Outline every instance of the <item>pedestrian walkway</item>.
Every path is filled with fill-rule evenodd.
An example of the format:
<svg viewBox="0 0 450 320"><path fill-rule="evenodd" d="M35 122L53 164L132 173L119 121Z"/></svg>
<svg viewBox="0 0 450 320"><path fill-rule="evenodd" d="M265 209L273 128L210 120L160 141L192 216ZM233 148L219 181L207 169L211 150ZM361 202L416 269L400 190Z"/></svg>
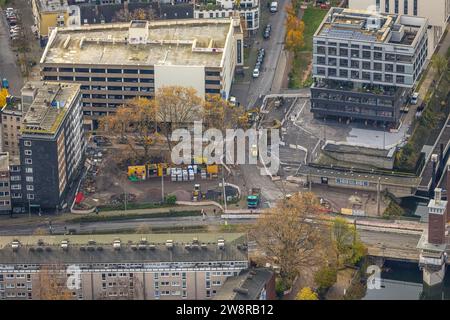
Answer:
<svg viewBox="0 0 450 320"><path fill-rule="evenodd" d="M430 88L430 87L434 86L437 76L437 70L432 66L430 66L423 82L418 92L419 92L420 101L419 102L425 97ZM440 44L438 45L438 49L435 53L439 54L445 57L450 46L450 32L448 32L450 28L448 25L447 30L447 31L444 38L442 39Z"/></svg>
<svg viewBox="0 0 450 320"><path fill-rule="evenodd" d="M28 214L14 215L13 219L8 215L0 216L0 226L3 228L7 226L28 225L36 225L44 223L48 221L59 222L69 221L75 218L90 215L95 215L95 213L91 213L86 215L80 215L68 213L57 215L46 215L39 217L36 213L28 217ZM122 210L100 211L99 216L130 215L143 215L175 212L192 211L199 211L204 210L205 213L209 215L214 213L214 209L219 212L215 206L185 206L177 206L156 208L144 209Z"/></svg>

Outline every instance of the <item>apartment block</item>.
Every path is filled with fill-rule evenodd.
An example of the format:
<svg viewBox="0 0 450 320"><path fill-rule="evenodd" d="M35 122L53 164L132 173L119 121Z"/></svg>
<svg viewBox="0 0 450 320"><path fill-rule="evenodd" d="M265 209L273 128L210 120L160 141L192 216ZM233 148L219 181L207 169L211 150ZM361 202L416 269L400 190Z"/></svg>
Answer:
<svg viewBox="0 0 450 320"><path fill-rule="evenodd" d="M81 168L85 145L83 134L80 85L44 82L28 82L22 90L22 105L26 108L14 139L18 141L18 161L15 157L10 166L11 196L14 210L18 212L28 211L32 208L57 208L62 206L69 187Z"/></svg>
<svg viewBox="0 0 450 320"><path fill-rule="evenodd" d="M21 98L9 96L6 100L6 104L1 108L0 113L0 118L1 128L0 130L2 139L1 140L1 151L9 153L10 162L16 164L20 163L19 156L19 135L22 128L22 119L24 112L24 110Z"/></svg>
<svg viewBox="0 0 450 320"><path fill-rule="evenodd" d="M188 0L162 1L134 0L115 0L111 1L85 0L68 0L70 14L66 26L71 27L92 24L100 24L134 20L138 15L140 19L152 20L159 19L193 19L194 5L192 1Z"/></svg>
<svg viewBox="0 0 450 320"><path fill-rule="evenodd" d="M156 90L164 86L175 85L195 88L199 96L210 94L220 94L224 99L228 98L236 66L243 65L243 34L239 19L207 19L203 20L172 20L151 22L141 21L103 25L85 26L73 29L69 28L53 30L41 60L41 75L44 80L52 81L75 82L81 85L84 122L87 128L96 129L99 117L112 112L127 100L137 97L152 98Z"/></svg>
<svg viewBox="0 0 450 320"><path fill-rule="evenodd" d="M32 10L34 18L38 33L41 38L47 37L52 29L56 27L65 26L67 21L69 17L69 6L67 0L32 0Z"/></svg>
<svg viewBox="0 0 450 320"><path fill-rule="evenodd" d="M331 117L348 120L356 120L378 122L382 124L397 124L400 117L400 108L406 101L412 88L421 75L428 57L427 18L404 16L338 8L331 8L329 12L314 35L313 72L314 83L312 87L312 111L316 117Z"/></svg>
<svg viewBox="0 0 450 320"><path fill-rule="evenodd" d="M369 0L349 0L348 5L350 9L366 10L368 9L377 11L381 13L385 13L423 17L428 19L429 27L427 32L429 41L428 46L428 53L430 58L439 43L445 31L450 15L450 0Z"/></svg>
<svg viewBox="0 0 450 320"><path fill-rule="evenodd" d="M172 299L207 300L212 299L217 295L228 278L236 277L249 268L246 236L242 234L227 234L223 236L215 234L203 234L199 237L191 234L151 234L147 235L121 234L119 238L113 235L41 236L13 237L0 237L0 299L43 299L42 295L48 282L55 281L65 286L70 278L74 286L66 287L74 299L92 300L115 299L140 300L167 300Z"/></svg>
<svg viewBox="0 0 450 320"><path fill-rule="evenodd" d="M0 152L0 213L9 213L12 207L11 202L9 170L9 154L6 152Z"/></svg>
<svg viewBox="0 0 450 320"><path fill-rule="evenodd" d="M259 0L241 0L238 5L237 2L232 0L216 0L214 4L205 0L200 0L195 2L194 15L195 19L214 18L227 18L232 16L238 12L245 26L244 30L250 34L256 33L259 27L260 15L260 9Z"/></svg>

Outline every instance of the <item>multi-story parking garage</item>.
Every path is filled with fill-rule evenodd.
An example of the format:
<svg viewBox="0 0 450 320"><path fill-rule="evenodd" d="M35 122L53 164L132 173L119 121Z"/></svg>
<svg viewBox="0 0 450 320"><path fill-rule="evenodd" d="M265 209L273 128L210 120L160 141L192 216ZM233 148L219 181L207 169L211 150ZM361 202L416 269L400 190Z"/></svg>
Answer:
<svg viewBox="0 0 450 320"><path fill-rule="evenodd" d="M175 85L195 88L199 96L210 94L220 94L223 98L228 99L235 67L243 64L243 38L242 29L238 19L195 20L175 20L152 22L145 21L66 28L53 30L41 60L41 72L43 79L54 81L75 82L81 85L85 126L95 130L99 117L115 111L116 107L135 97L153 97L156 90L164 86Z"/></svg>

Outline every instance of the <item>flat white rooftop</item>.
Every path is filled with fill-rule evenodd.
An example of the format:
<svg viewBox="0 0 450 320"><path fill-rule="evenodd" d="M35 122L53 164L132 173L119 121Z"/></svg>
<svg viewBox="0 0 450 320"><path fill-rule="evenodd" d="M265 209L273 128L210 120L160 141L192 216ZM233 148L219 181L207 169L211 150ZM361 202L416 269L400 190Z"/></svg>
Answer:
<svg viewBox="0 0 450 320"><path fill-rule="evenodd" d="M371 12L371 11L336 8L331 8L318 29L315 34L316 37L320 36L345 40L395 44L409 46L414 46L418 39L418 35L422 34L428 23L426 18L410 16L403 16L395 14Z"/></svg>
<svg viewBox="0 0 450 320"><path fill-rule="evenodd" d="M146 22L144 26L148 29L148 34L143 27L142 22L120 23L86 26L75 28L56 28L51 34L45 51L40 63L49 64L69 64L137 66L144 65L184 65L217 67L221 65L222 57L228 34L234 32L232 25L232 19L206 19L204 20L178 20ZM140 40L141 44L130 44L130 38L134 39L135 35Z"/></svg>

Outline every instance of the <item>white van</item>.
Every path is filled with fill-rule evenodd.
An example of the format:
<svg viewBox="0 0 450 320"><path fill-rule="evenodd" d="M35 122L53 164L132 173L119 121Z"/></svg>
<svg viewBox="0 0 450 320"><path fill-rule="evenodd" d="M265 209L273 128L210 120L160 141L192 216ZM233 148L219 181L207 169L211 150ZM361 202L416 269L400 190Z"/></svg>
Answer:
<svg viewBox="0 0 450 320"><path fill-rule="evenodd" d="M278 10L278 4L275 0L274 2L271 2L270 8L270 12L272 13L276 13Z"/></svg>

